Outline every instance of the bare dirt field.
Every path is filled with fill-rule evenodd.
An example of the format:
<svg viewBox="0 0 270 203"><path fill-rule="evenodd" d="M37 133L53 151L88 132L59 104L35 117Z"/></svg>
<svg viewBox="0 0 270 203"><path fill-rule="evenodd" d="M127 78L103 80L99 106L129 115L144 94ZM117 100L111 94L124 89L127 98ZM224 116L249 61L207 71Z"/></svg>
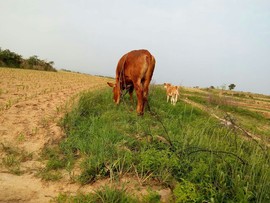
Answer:
<svg viewBox="0 0 270 203"><path fill-rule="evenodd" d="M47 182L43 181L35 175L37 171L42 165L40 158L40 153L44 146L56 142L64 135L58 123L70 104L75 100L77 95L83 91L101 89L107 85L108 78L97 77L88 75L68 72L46 72L30 70L0 68L0 202L48 202L61 192L66 192L75 193L80 190L91 191L93 186L82 187L64 180L56 182Z"/></svg>

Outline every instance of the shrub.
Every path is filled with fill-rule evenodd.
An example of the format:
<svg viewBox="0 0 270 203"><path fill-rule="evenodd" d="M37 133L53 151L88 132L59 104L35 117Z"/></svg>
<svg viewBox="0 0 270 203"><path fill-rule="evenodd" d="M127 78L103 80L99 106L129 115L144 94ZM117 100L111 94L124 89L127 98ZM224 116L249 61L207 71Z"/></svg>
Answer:
<svg viewBox="0 0 270 203"><path fill-rule="evenodd" d="M196 186L192 183L183 179L182 178L181 182L177 183L177 184L174 190L173 189L173 193L175 197L175 202L180 203L193 202L197 202L198 198L199 200L199 195L197 191Z"/></svg>

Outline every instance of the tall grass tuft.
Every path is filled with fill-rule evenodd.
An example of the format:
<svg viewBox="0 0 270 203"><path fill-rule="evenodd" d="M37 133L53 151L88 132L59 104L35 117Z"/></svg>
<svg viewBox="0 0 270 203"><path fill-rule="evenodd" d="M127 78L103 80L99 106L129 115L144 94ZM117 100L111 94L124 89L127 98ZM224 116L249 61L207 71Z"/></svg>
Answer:
<svg viewBox="0 0 270 203"><path fill-rule="evenodd" d="M132 199L131 195L127 195L125 189L119 189L108 187L104 187L92 193L88 194L79 194L75 196L71 196L64 194L60 194L56 199L55 197L55 202L62 203L70 202L75 203L73 202L80 203L86 202L89 203L103 203L107 202L114 203L133 203L137 202L133 197Z"/></svg>

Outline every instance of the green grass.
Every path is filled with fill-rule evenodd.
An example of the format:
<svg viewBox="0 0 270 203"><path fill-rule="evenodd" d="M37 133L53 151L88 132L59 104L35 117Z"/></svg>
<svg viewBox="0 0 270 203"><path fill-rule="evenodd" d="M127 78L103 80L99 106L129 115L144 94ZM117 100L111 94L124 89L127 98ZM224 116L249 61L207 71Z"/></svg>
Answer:
<svg viewBox="0 0 270 203"><path fill-rule="evenodd" d="M243 108L237 105L235 98L231 98L223 97L217 95L211 94L210 93L208 97L201 97L200 95L194 94L194 95L187 97L191 100L195 102L213 109L215 109L216 113L218 113L219 111L220 116L225 115L229 113L234 117L237 124L242 126L247 130L251 132L251 133L258 134L264 137L264 139L268 139L270 134L269 135L269 130L261 130L265 128L262 126L269 126L270 124L270 120L264 116L260 113Z"/></svg>
<svg viewBox="0 0 270 203"><path fill-rule="evenodd" d="M157 87L151 87L149 101L152 112L146 111L143 117L137 116L135 111L130 111L131 107L135 110L135 105L130 104L127 97L119 106L115 106L112 100L112 94L110 90L85 93L71 112L67 114L63 120L62 124L67 136L58 147L44 151L44 157L49 160L46 167L48 171L65 169L71 171L75 168L75 163L80 162L81 173L75 179L82 184L88 184L104 178L109 178L116 181L127 173L139 178L142 183L150 186L154 182L162 186L172 188L174 199L178 202L270 202L270 169L269 150L264 151L255 143L245 141L229 129L223 126L200 110L180 101L175 107L166 102L165 90ZM76 200L70 202L87 202L87 200ZM79 195L71 198L81 198ZM143 201L143 197L137 201Z"/></svg>
<svg viewBox="0 0 270 203"><path fill-rule="evenodd" d="M61 194L56 198L54 200L55 202L60 203L68 203L66 202L75 203L81 203L85 202L90 203L103 203L107 202L114 203L133 203L137 202L131 195L127 195L125 189L117 189L108 187L104 187L92 193L86 194L79 194L75 196L70 196L66 194Z"/></svg>
<svg viewBox="0 0 270 203"><path fill-rule="evenodd" d="M42 179L42 180L49 181L57 181L61 179L62 177L62 175L60 171L56 170L52 170L42 169L44 170L40 170L36 175L38 177Z"/></svg>
<svg viewBox="0 0 270 203"><path fill-rule="evenodd" d="M29 153L23 150L18 149L18 148L13 146L9 144L7 145L2 144L4 143L0 143L0 153L2 156L1 155L0 165L7 169L10 173L17 175L20 175L24 173L26 171L22 171L21 168L21 163L31 160L32 160L33 156L33 154L31 153Z"/></svg>
<svg viewBox="0 0 270 203"><path fill-rule="evenodd" d="M66 194L60 194L52 201L59 203L77 203L75 202L81 203L85 202L90 203L107 203L105 202L114 203L135 203L139 201L141 203L160 203L160 195L153 191L148 191L150 192L146 195L145 195L139 200L134 197L134 195L130 194L127 193L125 188L120 188L104 186L97 190L93 193L83 194L79 193L79 194L73 196Z"/></svg>

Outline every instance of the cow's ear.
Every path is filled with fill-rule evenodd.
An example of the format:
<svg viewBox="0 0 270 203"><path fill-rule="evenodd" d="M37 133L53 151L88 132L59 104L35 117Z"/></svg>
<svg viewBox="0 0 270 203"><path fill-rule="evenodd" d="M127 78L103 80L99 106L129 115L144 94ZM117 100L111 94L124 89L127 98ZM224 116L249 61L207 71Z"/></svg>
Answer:
<svg viewBox="0 0 270 203"><path fill-rule="evenodd" d="M107 82L107 84L111 87L115 87L115 84L110 82Z"/></svg>

